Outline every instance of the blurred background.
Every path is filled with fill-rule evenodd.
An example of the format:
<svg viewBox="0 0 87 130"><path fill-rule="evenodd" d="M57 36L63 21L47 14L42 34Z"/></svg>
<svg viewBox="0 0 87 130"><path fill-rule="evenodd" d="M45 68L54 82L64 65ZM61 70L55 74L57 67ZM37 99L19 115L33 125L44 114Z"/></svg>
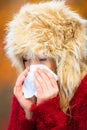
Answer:
<svg viewBox="0 0 87 130"><path fill-rule="evenodd" d="M5 33L6 23L7 23L11 20L14 14L19 10L21 6L28 2L37 3L45 0L0 0L0 130L6 130L6 129L8 122L9 114L10 112L11 100L13 92L13 88L17 77L17 73L15 69L16 68L13 68L10 61L6 56L3 47L4 49L4 39L6 32ZM80 14L83 18L87 19L87 0L67 0L67 4L71 6L71 8Z"/></svg>

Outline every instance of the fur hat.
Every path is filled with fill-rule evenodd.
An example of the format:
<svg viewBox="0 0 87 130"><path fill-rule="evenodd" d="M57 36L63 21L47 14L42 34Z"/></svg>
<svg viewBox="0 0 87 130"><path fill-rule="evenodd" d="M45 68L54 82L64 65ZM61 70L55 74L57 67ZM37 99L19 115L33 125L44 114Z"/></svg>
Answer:
<svg viewBox="0 0 87 130"><path fill-rule="evenodd" d="M14 17L12 21L8 23L7 29L7 33L6 40L5 38L6 44L5 49L7 54L10 58L11 59L13 64L20 72L24 69L23 66L22 56L27 53L29 54L40 55L45 55L45 56L54 58L57 68L57 72L59 80L61 93L60 94L64 95L60 98L65 98L67 94L70 98L71 96L73 91L75 91L76 85L77 87L80 82L81 78L83 72L86 71L86 64L84 68L83 66L82 59L84 58L85 60L86 56L86 35L85 24L85 20L81 18L78 14L73 11L62 1L50 1L52 2L47 2L36 4L29 4L29 3L23 6L20 10Z"/></svg>

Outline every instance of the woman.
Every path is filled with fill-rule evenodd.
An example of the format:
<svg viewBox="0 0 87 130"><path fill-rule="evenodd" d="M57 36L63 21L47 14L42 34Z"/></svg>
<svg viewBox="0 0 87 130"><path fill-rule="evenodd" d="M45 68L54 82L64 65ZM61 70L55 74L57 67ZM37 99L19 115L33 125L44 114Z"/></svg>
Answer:
<svg viewBox="0 0 87 130"><path fill-rule="evenodd" d="M8 130L29 130L27 129L34 130L66 130L64 129L71 130L87 130L87 66L82 59L86 60L86 36L85 21L76 13L70 10L70 9L63 1L56 2L58 1L52 1L50 2L46 2L38 4L28 4L24 5L21 9L15 16L12 21L8 25L8 30L6 38L6 44L5 48L8 56L9 56L13 63L16 67L20 74L16 82L14 89L14 94L13 98L12 109L9 123ZM37 93L37 97L33 96L32 98L26 99L22 91L22 86L29 71L32 64L43 64L47 66L58 75L58 83L55 79L52 74L45 70L39 68L35 71L34 76L34 80L36 87Z"/></svg>

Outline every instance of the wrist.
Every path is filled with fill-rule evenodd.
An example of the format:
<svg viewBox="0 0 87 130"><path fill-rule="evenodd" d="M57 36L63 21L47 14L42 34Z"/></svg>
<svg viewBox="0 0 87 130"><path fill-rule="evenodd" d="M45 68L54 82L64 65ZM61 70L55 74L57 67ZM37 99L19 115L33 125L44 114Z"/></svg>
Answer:
<svg viewBox="0 0 87 130"><path fill-rule="evenodd" d="M31 119L32 118L32 114L34 114L29 110L25 110L25 116L27 119Z"/></svg>

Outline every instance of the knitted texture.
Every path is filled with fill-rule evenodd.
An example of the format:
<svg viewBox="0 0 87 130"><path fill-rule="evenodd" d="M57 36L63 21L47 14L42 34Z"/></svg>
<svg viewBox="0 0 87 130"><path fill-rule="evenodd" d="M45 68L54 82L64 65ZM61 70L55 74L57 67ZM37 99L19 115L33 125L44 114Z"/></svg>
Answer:
<svg viewBox="0 0 87 130"><path fill-rule="evenodd" d="M87 130L87 76L85 76L83 80L81 82L77 90L70 103L70 111L68 110L66 114L62 111L61 111L59 103L59 97L56 97L42 103L38 105L33 105L31 108L32 113L33 111L33 116L31 120L26 119L25 116L23 109L20 106L16 98L14 96L13 99L12 110L9 122L8 129L9 130Z"/></svg>
<svg viewBox="0 0 87 130"><path fill-rule="evenodd" d="M12 107L11 114L10 115L9 124L7 129L10 130L29 130L27 129L32 130L34 129L32 128L36 125L32 124L35 122L33 121L34 119L29 120L27 119L26 119L24 111L20 105L19 104L15 96L13 96Z"/></svg>

